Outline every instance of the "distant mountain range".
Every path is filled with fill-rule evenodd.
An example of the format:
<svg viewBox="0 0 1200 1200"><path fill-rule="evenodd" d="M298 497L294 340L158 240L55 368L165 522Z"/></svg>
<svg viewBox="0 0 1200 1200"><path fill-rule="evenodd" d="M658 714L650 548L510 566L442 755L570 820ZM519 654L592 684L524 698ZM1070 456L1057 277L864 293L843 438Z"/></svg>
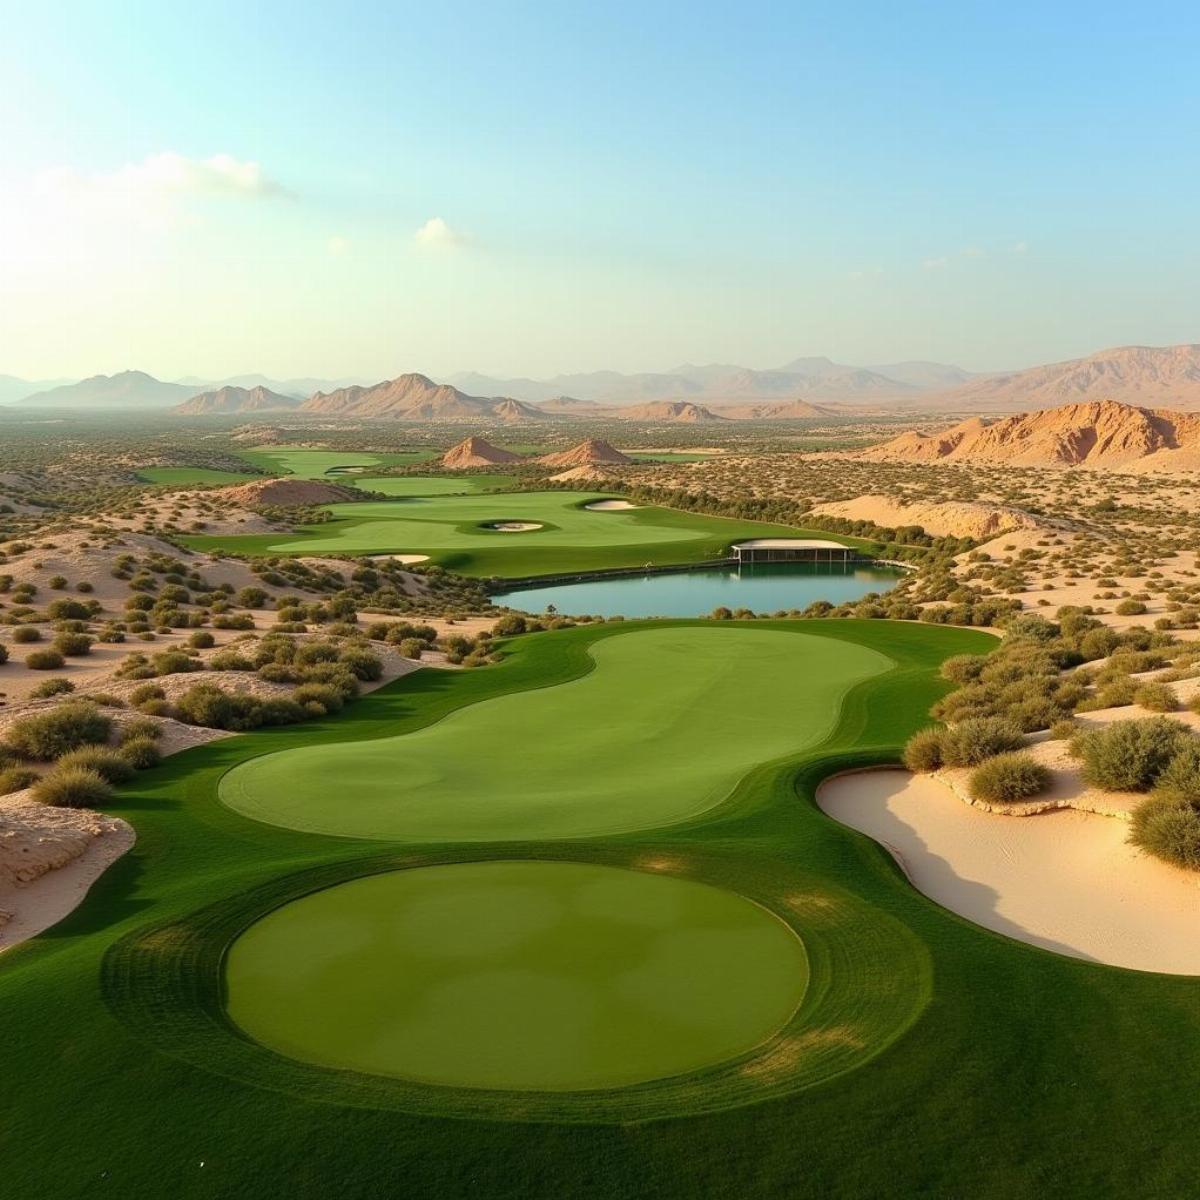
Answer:
<svg viewBox="0 0 1200 1200"><path fill-rule="evenodd" d="M783 420L895 411L1006 412L1101 400L1200 411L1200 344L1165 347L1124 346L1073 360L1003 374L977 375L952 365L917 360L858 368L819 357L799 358L767 371L727 364L683 365L669 372L624 374L612 371L556 376L548 380L498 378L468 372L440 382L414 372L376 383L298 378L281 381L250 374L217 383L160 381L138 370L47 387L0 375L0 401L35 408L72 408L81 410L176 409L183 415L248 412L294 407L301 413L414 421L515 421L579 418L696 423L727 420Z"/></svg>

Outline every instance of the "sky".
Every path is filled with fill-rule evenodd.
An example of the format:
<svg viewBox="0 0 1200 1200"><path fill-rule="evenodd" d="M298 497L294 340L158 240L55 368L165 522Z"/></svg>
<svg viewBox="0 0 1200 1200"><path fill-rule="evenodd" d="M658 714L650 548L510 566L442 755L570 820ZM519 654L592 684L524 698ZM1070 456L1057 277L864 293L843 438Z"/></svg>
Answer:
<svg viewBox="0 0 1200 1200"><path fill-rule="evenodd" d="M1200 10L1194 3L954 2L894 3L496 3L163 3L0 0L0 372L40 380L140 368L163 378L241 374L383 378L409 371L541 376L594 369L664 370L683 362L728 362L764 368L807 354L867 365L921 357L986 371L1066 359L1112 345L1200 342L1200 76L1195 69Z"/></svg>

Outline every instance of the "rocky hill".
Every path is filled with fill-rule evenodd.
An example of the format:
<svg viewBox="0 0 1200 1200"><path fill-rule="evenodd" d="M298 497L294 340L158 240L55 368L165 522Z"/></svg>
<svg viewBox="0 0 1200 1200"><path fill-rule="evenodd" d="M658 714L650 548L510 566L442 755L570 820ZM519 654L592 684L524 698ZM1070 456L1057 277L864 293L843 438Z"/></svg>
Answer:
<svg viewBox="0 0 1200 1200"><path fill-rule="evenodd" d="M913 431L862 452L860 457L869 461L928 462L954 462L1016 466L1114 468L1129 470L1200 470L1200 414L1144 408L1108 400L1065 406L991 420L975 417L931 435Z"/></svg>
<svg viewBox="0 0 1200 1200"><path fill-rule="evenodd" d="M968 411L1007 411L1044 408L1090 401L1113 400L1129 404L1163 406L1182 411L1200 410L1200 345L1186 344L1166 347L1128 346L1105 350L1082 358L983 378L921 400L931 406Z"/></svg>
<svg viewBox="0 0 1200 1200"><path fill-rule="evenodd" d="M443 468L458 469L505 464L521 461L521 456L493 445L481 437L471 436L451 448L438 461Z"/></svg>
<svg viewBox="0 0 1200 1200"><path fill-rule="evenodd" d="M411 373L367 387L353 386L313 395L300 406L299 412L345 417L378 418L413 421L458 421L485 418L516 421L528 419L545 419L546 415L530 405L512 399L471 396L448 384L437 384L424 375Z"/></svg>
<svg viewBox="0 0 1200 1200"><path fill-rule="evenodd" d="M619 465L631 464L632 460L605 441L593 438L587 438L582 442L568 450L542 456L536 460L539 464L562 468L570 468L600 464Z"/></svg>
<svg viewBox="0 0 1200 1200"><path fill-rule="evenodd" d="M312 480L281 478L256 481L219 489L216 495L234 507L253 509L278 506L285 507L326 504L362 499L362 493L352 487L330 484Z"/></svg>
<svg viewBox="0 0 1200 1200"><path fill-rule="evenodd" d="M702 423L722 421L726 419L706 407L687 401L660 401L622 408L614 413L623 419L651 423Z"/></svg>
<svg viewBox="0 0 1200 1200"><path fill-rule="evenodd" d="M126 371L111 376L97 375L75 383L56 387L29 395L17 401L18 405L39 408L102 409L102 410L168 408L190 398L194 389L177 384L164 382L140 371Z"/></svg>
<svg viewBox="0 0 1200 1200"><path fill-rule="evenodd" d="M198 394L176 406L172 411L181 415L197 415L288 410L296 408L301 402L293 397L280 394L260 385L250 388L227 386Z"/></svg>

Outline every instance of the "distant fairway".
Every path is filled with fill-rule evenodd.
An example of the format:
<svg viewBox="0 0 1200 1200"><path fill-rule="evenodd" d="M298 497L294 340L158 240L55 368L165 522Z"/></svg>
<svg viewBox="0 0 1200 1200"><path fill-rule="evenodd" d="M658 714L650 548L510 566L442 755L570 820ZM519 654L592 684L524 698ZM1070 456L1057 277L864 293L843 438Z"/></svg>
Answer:
<svg viewBox="0 0 1200 1200"><path fill-rule="evenodd" d="M248 473L241 473L198 467L182 466L184 467L156 467L140 468L137 473L139 479L147 483L180 486L205 485L231 485L262 477Z"/></svg>
<svg viewBox="0 0 1200 1200"><path fill-rule="evenodd" d="M781 920L732 892L674 877L571 862L493 861L375 874L316 892L275 910L250 927L231 947L226 966L230 1016L245 1032L276 1051L310 1062L450 1086L552 1090L622 1086L687 1071L743 1054L777 1032L791 1017L802 998L809 971L801 941Z"/></svg>
<svg viewBox="0 0 1200 1200"><path fill-rule="evenodd" d="M463 708L434 725L404 736L360 743L307 746L249 760L222 777L220 795L225 804L254 819L316 833L413 842L581 837L657 827L685 820L718 805L750 767L815 746L834 729L844 694L855 683L890 669L893 661L878 651L828 638L743 627L648 629L601 641L591 650L596 669L572 683L529 691Z"/></svg>
<svg viewBox="0 0 1200 1200"><path fill-rule="evenodd" d="M750 537L795 535L798 531L785 526L690 513L658 506L609 511L589 511L585 505L605 497L604 493L545 491L466 496L418 497L402 500L328 505L332 520L285 534L194 536L183 539L191 548L257 554L346 554L409 553L426 555L433 562L466 575L516 577L621 567L682 564L724 558L732 542ZM531 523L543 528L521 533L502 533L485 527L498 522ZM835 539L867 547L872 544L851 539Z"/></svg>
<svg viewBox="0 0 1200 1200"><path fill-rule="evenodd" d="M408 465L436 458L435 450L419 450L391 453L379 453L314 449L299 447L276 446L262 449L243 451L239 456L267 471L288 474L305 479L320 479L338 473L336 468L376 468L385 466Z"/></svg>

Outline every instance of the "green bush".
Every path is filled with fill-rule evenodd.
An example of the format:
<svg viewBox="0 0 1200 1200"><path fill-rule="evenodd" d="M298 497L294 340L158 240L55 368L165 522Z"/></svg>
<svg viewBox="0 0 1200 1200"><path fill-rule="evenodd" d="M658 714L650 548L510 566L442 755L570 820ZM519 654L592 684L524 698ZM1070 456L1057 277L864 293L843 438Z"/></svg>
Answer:
<svg viewBox="0 0 1200 1200"><path fill-rule="evenodd" d="M420 659L424 650L427 648L427 644L415 638L406 638L400 642L398 648L400 653L405 657L416 660Z"/></svg>
<svg viewBox="0 0 1200 1200"><path fill-rule="evenodd" d="M102 744L107 741L112 725L111 719L92 704L85 701L68 701L48 711L20 718L9 727L6 736L7 746L26 759L45 761L55 759L84 745Z"/></svg>
<svg viewBox="0 0 1200 1200"><path fill-rule="evenodd" d="M41 632L37 627L30 625L19 625L12 630L12 642L22 644L35 642L41 639Z"/></svg>
<svg viewBox="0 0 1200 1200"><path fill-rule="evenodd" d="M944 763L945 740L946 734L944 730L930 728L919 731L908 740L903 753L903 761L908 770L915 772L928 772L938 770Z"/></svg>
<svg viewBox="0 0 1200 1200"><path fill-rule="evenodd" d="M1090 785L1113 790L1146 791L1153 785L1175 755L1186 746L1192 736L1184 725L1165 716L1140 720L1125 720L1078 735L1072 749L1083 762L1083 776Z"/></svg>
<svg viewBox="0 0 1200 1200"><path fill-rule="evenodd" d="M1147 613L1147 607L1145 603L1130 598L1119 603L1115 609L1116 614L1123 616L1141 615Z"/></svg>
<svg viewBox="0 0 1200 1200"><path fill-rule="evenodd" d="M1013 722L1002 718L980 717L962 721L949 731L944 742L944 764L953 767L975 766L993 756L1020 748L1024 741L1021 731Z"/></svg>
<svg viewBox="0 0 1200 1200"><path fill-rule="evenodd" d="M383 663L376 655L365 649L349 648L342 651L338 660L339 664L347 669L358 679L362 681L376 681L381 678L383 671Z"/></svg>
<svg viewBox="0 0 1200 1200"><path fill-rule="evenodd" d="M25 663L28 668L36 670L49 670L62 668L65 661L63 654L53 648L46 648L33 651L25 658Z"/></svg>
<svg viewBox="0 0 1200 1200"><path fill-rule="evenodd" d="M1137 687L1132 696L1133 703L1149 711L1162 713L1174 711L1179 707L1178 697L1171 687L1161 682L1146 682Z"/></svg>
<svg viewBox="0 0 1200 1200"><path fill-rule="evenodd" d="M0 768L0 795L6 795L29 788L39 777L37 772L27 768L15 767Z"/></svg>
<svg viewBox="0 0 1200 1200"><path fill-rule="evenodd" d="M198 630L189 635L188 644L192 647L198 649L207 649L215 646L215 637L209 630Z"/></svg>
<svg viewBox="0 0 1200 1200"><path fill-rule="evenodd" d="M64 755L57 762L57 769L78 768L94 771L111 784L119 784L127 781L133 777L135 769L116 751L103 746L85 746Z"/></svg>
<svg viewBox="0 0 1200 1200"><path fill-rule="evenodd" d="M1132 815L1130 841L1147 852L1173 865L1191 870L1200 870L1200 807L1170 793L1160 794L1156 791L1136 808Z"/></svg>
<svg viewBox="0 0 1200 1200"><path fill-rule="evenodd" d="M138 770L148 769L158 765L161 759L161 753L154 739L145 735L123 739L118 752L121 758L132 768Z"/></svg>
<svg viewBox="0 0 1200 1200"><path fill-rule="evenodd" d="M1200 808L1200 738L1193 737L1183 743L1159 774L1155 782L1155 793L1168 794Z"/></svg>
<svg viewBox="0 0 1200 1200"><path fill-rule="evenodd" d="M30 697L34 699L50 698L57 695L73 693L75 689L75 684L64 677L52 677L36 685L30 692Z"/></svg>
<svg viewBox="0 0 1200 1200"><path fill-rule="evenodd" d="M163 732L163 727L156 721L144 718L127 721L120 728L118 734L119 743L123 746L130 740L147 738L153 740L161 739Z"/></svg>
<svg viewBox="0 0 1200 1200"><path fill-rule="evenodd" d="M148 683L140 685L132 690L130 694L130 701L134 706L139 706L149 700L160 700L165 698L165 691L161 685Z"/></svg>
<svg viewBox="0 0 1200 1200"><path fill-rule="evenodd" d="M978 679L986 664L987 660L985 656L964 654L950 657L943 662L941 668L941 674L944 679L960 685L971 682Z"/></svg>
<svg viewBox="0 0 1200 1200"><path fill-rule="evenodd" d="M996 755L975 768L969 779L969 792L974 799L992 803L1013 803L1027 798L1045 790L1050 785L1051 775L1049 769L1026 752L1010 752Z"/></svg>
<svg viewBox="0 0 1200 1200"><path fill-rule="evenodd" d="M293 700L306 708L315 715L323 715L340 711L344 704L343 696L332 685L320 683L305 683L296 688L292 696Z"/></svg>
<svg viewBox="0 0 1200 1200"><path fill-rule="evenodd" d="M80 767L56 768L41 777L33 787L32 796L38 802L57 807L88 808L101 807L112 798L112 787L98 772Z"/></svg>

